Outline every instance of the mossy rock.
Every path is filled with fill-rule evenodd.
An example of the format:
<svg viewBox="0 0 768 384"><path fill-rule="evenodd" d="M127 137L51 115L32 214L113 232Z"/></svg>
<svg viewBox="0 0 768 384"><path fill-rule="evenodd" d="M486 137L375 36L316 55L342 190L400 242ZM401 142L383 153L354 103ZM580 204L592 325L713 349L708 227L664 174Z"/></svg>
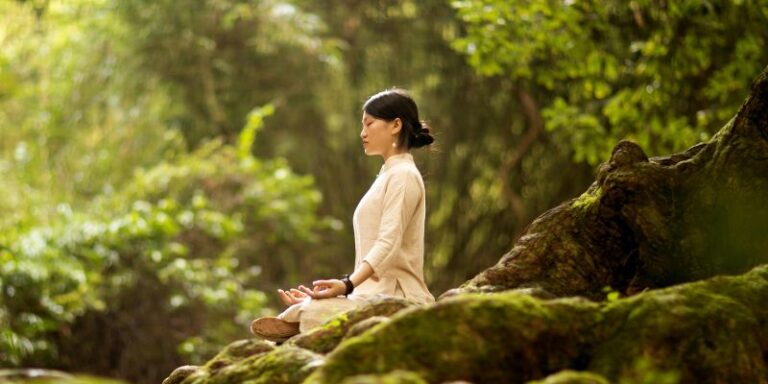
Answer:
<svg viewBox="0 0 768 384"><path fill-rule="evenodd" d="M387 317L416 304L408 300L402 298L380 295L382 296L375 296L368 300L366 304L334 316L321 326L315 328L304 334L298 335L292 338L285 343L287 345L292 345L310 350L315 352L324 354L329 352L334 349L352 327L361 322L372 317L382 316Z"/></svg>
<svg viewBox="0 0 768 384"><path fill-rule="evenodd" d="M602 376L592 372L565 370L549 376L541 380L531 381L526 384L610 384L610 382ZM657 384L661 383L653 383Z"/></svg>
<svg viewBox="0 0 768 384"><path fill-rule="evenodd" d="M165 379L163 380L162 384L179 384L183 382L186 378L198 372L201 368L198 366L189 365L185 365L177 368Z"/></svg>
<svg viewBox="0 0 768 384"><path fill-rule="evenodd" d="M374 316L367 319L363 320L351 327L344 337L344 339L357 336L380 324L387 322L390 320L388 317L382 316Z"/></svg>
<svg viewBox="0 0 768 384"><path fill-rule="evenodd" d="M86 375L75 375L60 371L45 369L0 369L0 382L10 384L69 384L125 384L124 382L117 380Z"/></svg>
<svg viewBox="0 0 768 384"><path fill-rule="evenodd" d="M327 356L326 363L307 379L306 383L335 383L352 376L404 370L415 372L429 382L456 380L515 383L537 380L564 370L591 371L613 381L636 376L636 361L644 359L650 371L673 371L683 383L710 383L733 382L767 383L768 372L764 357L768 352L768 313L768 266L762 266L742 276L717 278L644 293L602 304L576 298L541 300L516 292L485 294L466 294L445 299L438 303L397 314L388 322L358 336L346 340Z"/></svg>
<svg viewBox="0 0 768 384"><path fill-rule="evenodd" d="M647 370L678 372L682 382L713 383L744 382L763 383L768 382L768 368L763 357L768 351L768 266L762 266L741 277L719 277L706 281L684 285L636 296L607 305L602 310L601 334L595 344L588 369L612 378L620 377L633 369L634 361L641 358L647 361Z"/></svg>
<svg viewBox="0 0 768 384"><path fill-rule="evenodd" d="M429 383L416 373L402 370L396 370L389 373L377 375L359 375L346 378L339 384L425 384Z"/></svg>
<svg viewBox="0 0 768 384"><path fill-rule="evenodd" d="M200 370L185 379L183 384L236 384L246 382L252 384L289 384L300 383L315 369L323 363L322 356L301 348L289 346L280 346L269 352L256 354L237 361L229 365L214 368L210 362Z"/></svg>
<svg viewBox="0 0 768 384"><path fill-rule="evenodd" d="M473 382L520 382L516 377L541 377L553 370L567 369L573 361L578 361L592 337L589 331L597 322L597 304L581 299L568 299L552 301L542 301L520 293L503 293L499 294L470 294L444 300L433 305L414 309L396 315L388 322L358 336L343 341L336 350L329 354L326 364L308 379L308 383L337 383L349 376L364 374L383 374L397 369L412 371L422 376L429 382L440 382L452 380L467 380Z"/></svg>
<svg viewBox="0 0 768 384"><path fill-rule="evenodd" d="M266 353L275 349L274 344L260 339L246 339L233 342L226 347L207 363L204 368L210 371L215 371L249 357Z"/></svg>

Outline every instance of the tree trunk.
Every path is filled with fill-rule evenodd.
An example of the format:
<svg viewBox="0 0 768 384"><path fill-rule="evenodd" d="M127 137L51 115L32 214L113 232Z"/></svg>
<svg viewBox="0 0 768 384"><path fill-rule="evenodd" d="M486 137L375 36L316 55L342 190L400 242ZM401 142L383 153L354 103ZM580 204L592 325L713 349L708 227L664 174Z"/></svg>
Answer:
<svg viewBox="0 0 768 384"><path fill-rule="evenodd" d="M460 288L448 291L441 298L463 292L489 292L523 288L544 297L581 296L597 299L604 297L605 287L627 294L705 278L716 275L742 273L756 265L768 262L768 148L768 72L764 71L755 82L750 96L732 120L707 143L700 143L682 153L649 159L638 145L629 141L622 141L615 147L609 161L600 167L596 180L585 193L544 213L529 226L511 250L495 265L463 284Z"/></svg>

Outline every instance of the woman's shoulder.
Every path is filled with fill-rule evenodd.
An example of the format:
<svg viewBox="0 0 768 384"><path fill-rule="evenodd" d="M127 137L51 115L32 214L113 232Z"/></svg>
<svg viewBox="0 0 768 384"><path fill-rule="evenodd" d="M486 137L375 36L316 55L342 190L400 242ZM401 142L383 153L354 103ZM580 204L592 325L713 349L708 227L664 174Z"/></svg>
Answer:
<svg viewBox="0 0 768 384"><path fill-rule="evenodd" d="M388 179L411 180L421 180L422 178L421 173L414 163L401 163L396 165L386 171Z"/></svg>
<svg viewBox="0 0 768 384"><path fill-rule="evenodd" d="M385 178L384 183L388 188L391 186L400 186L405 187L408 189L414 189L406 187L413 186L417 190L424 190L424 184L422 176L415 164L411 163L401 163L403 164L398 164L387 171L386 180Z"/></svg>

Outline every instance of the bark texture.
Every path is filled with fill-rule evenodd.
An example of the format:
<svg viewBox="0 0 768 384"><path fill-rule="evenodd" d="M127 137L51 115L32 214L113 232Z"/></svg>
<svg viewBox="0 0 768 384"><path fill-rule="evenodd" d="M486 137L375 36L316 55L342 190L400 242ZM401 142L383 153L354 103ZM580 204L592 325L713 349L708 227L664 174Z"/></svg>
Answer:
<svg viewBox="0 0 768 384"><path fill-rule="evenodd" d="M605 286L626 294L698 280L720 274L739 274L757 265L768 262L768 126L768 75L766 71L754 82L750 96L732 120L709 142L696 145L685 152L663 157L648 158L639 146L629 141L622 141L614 148L611 159L600 167L595 181L584 194L544 213L527 228L514 246L498 263L456 289L446 292L442 297L464 292L491 292L525 288L546 297L584 296L594 299L603 299Z"/></svg>

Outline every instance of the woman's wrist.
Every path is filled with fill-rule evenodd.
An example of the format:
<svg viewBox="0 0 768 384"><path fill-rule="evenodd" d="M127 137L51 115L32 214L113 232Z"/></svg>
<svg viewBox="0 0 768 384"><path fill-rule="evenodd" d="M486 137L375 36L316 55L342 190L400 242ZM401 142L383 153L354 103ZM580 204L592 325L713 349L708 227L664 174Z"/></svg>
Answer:
<svg viewBox="0 0 768 384"><path fill-rule="evenodd" d="M353 273L348 276L354 287L358 287L371 276L375 273L373 269L368 262L364 260L355 270Z"/></svg>
<svg viewBox="0 0 768 384"><path fill-rule="evenodd" d="M354 285L350 279L350 274L346 274L340 279L345 285L345 291L344 295L347 296L353 292L355 287L354 286Z"/></svg>

